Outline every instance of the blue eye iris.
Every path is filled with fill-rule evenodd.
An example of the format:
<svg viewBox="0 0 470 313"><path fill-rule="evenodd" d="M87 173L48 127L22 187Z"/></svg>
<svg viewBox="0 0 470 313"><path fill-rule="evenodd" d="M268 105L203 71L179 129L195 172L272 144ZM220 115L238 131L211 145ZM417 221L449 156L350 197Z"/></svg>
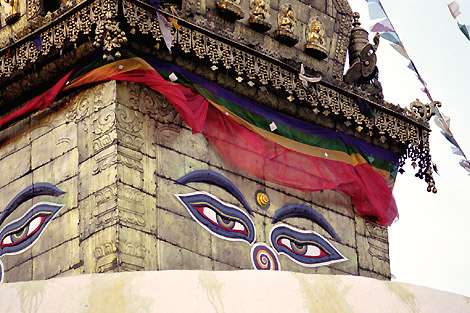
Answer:
<svg viewBox="0 0 470 313"><path fill-rule="evenodd" d="M271 231L270 238L272 246L279 254L283 254L287 256L293 261L303 266L312 267L316 267L348 260L331 244L321 235L311 231L302 231L286 225L280 225L275 227Z"/></svg>
<svg viewBox="0 0 470 313"><path fill-rule="evenodd" d="M227 240L240 241L244 241L252 244L255 239L255 232L254 223L248 215L236 207L220 200L214 196L204 192L196 192L188 194L175 195L185 207L194 219L202 225L205 229L222 238Z"/></svg>

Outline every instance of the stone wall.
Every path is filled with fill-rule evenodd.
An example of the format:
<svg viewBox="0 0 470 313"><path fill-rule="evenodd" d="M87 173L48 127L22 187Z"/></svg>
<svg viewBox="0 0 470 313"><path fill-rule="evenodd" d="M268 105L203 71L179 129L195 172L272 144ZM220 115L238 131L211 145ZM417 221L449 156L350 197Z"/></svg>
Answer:
<svg viewBox="0 0 470 313"><path fill-rule="evenodd" d="M209 192L225 202L238 205L238 201L222 189L204 184L176 185L175 180L196 169L211 169L229 178L241 191L254 211L253 221L256 227L256 242L269 243L269 233L272 227L271 219L276 209L287 203L303 203L313 207L333 225L341 240L337 242L324 230L312 222L294 218L288 219L286 223L300 229L314 231L326 237L349 261L316 268L302 267L283 255L279 256L282 270L310 273L347 274L390 279L387 230L370 224L354 214L349 198L333 191L306 193L265 182L241 173L228 165L211 149L202 135L194 134L185 126L173 108L158 95L141 86L128 83L108 82L71 96L55 108L35 115L0 133L0 165L2 172L0 179L0 211L22 188L37 182L53 183L66 192L61 201L65 206L33 247L20 254L2 256L6 281L36 280L74 274L115 271L185 269L222 270L251 269L250 247L247 243L223 240L206 231L191 216L174 195L198 190ZM254 194L256 190L262 190L270 197L271 205L266 211L256 204ZM43 196L24 203L1 227L18 217L35 202L48 199Z"/></svg>

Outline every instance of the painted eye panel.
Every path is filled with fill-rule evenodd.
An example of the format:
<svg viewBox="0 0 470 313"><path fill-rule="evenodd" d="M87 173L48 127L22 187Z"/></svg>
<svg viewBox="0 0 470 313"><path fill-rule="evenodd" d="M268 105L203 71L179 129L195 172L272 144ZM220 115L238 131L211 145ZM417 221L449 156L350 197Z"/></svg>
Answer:
<svg viewBox="0 0 470 313"><path fill-rule="evenodd" d="M347 260L328 240L316 232L310 231L303 231L287 225L282 224L274 227L271 231L270 238L272 246L279 254L283 254L290 258L293 261L303 266L310 267L316 267L335 263L342 262Z"/></svg>
<svg viewBox="0 0 470 313"><path fill-rule="evenodd" d="M50 222L63 206L58 204L43 202L35 205L31 208L20 218L6 225L0 232L0 256L11 254L18 254L29 248L42 234Z"/></svg>
<svg viewBox="0 0 470 313"><path fill-rule="evenodd" d="M252 244L255 239L255 230L254 223L248 215L235 206L224 202L220 200L216 197L206 192L195 192L187 194L179 194L175 195L178 199L186 208L193 218L204 228L215 235L223 239L235 241L244 241Z"/></svg>

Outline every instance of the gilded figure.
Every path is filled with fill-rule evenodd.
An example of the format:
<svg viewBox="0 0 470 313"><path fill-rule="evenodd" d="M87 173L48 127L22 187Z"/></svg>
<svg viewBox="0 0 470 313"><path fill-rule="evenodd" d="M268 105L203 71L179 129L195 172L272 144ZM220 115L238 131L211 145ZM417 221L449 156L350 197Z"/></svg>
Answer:
<svg viewBox="0 0 470 313"><path fill-rule="evenodd" d="M296 15L293 9L291 4L283 4L280 8L277 19L278 23L278 28L275 35L277 39L287 45L294 45L298 42L298 38L295 34L295 28L297 24L297 20Z"/></svg>
<svg viewBox="0 0 470 313"><path fill-rule="evenodd" d="M223 17L229 20L234 21L238 19L244 18L244 14L240 6L240 0L219 0L216 4L217 8Z"/></svg>
<svg viewBox="0 0 470 313"><path fill-rule="evenodd" d="M19 19L20 15L19 0L0 0L0 5L1 9L0 12L1 16L2 26L9 25L13 24L14 23Z"/></svg>
<svg viewBox="0 0 470 313"><path fill-rule="evenodd" d="M325 28L323 24L318 17L314 17L311 21L306 35L306 44L305 46L306 52L310 54L319 59L323 59L327 57L326 37L325 39L326 33Z"/></svg>
<svg viewBox="0 0 470 313"><path fill-rule="evenodd" d="M271 26L267 20L269 16L270 0L250 0L250 16L248 21L250 25L255 29L259 31L265 31L270 30Z"/></svg>

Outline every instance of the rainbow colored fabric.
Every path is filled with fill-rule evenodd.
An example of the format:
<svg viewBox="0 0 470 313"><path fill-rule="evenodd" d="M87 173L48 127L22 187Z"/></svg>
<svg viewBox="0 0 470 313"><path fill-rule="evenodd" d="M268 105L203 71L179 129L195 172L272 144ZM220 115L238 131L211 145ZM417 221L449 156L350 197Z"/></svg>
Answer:
<svg viewBox="0 0 470 313"><path fill-rule="evenodd" d="M202 132L208 141L219 153L225 161L245 172L264 180L305 191L335 190L349 195L358 214L372 219L382 225L390 225L397 216L397 209L392 194L392 189L399 157L389 151L372 145L355 137L308 123L268 108L225 89L215 84L174 65L151 60L147 62L140 58L129 58L70 75L69 74L48 91L30 101L16 111L0 118L0 127L24 115L44 108L51 104L60 92L73 89L84 85L113 80L129 81L144 84L165 97L175 108L194 133ZM167 80L172 72L178 79L174 82Z"/></svg>

